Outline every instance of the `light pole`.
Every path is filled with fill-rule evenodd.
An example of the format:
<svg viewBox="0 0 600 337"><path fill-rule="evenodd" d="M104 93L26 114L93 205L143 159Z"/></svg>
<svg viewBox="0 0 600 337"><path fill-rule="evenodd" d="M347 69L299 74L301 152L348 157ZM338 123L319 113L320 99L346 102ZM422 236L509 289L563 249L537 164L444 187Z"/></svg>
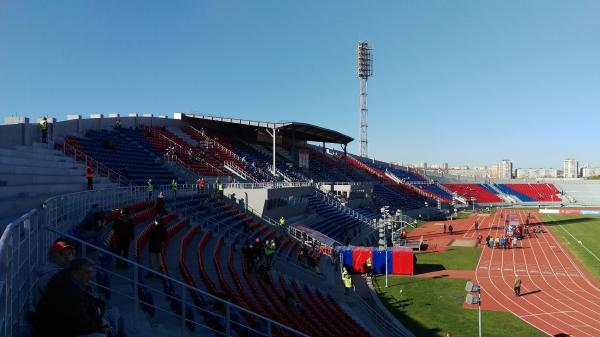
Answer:
<svg viewBox="0 0 600 337"><path fill-rule="evenodd" d="M390 207L386 206L380 209L382 216L383 234L385 261L385 286L387 289L388 285L388 265L387 242L387 227L389 226L390 222L390 217L389 208ZM393 233L393 228L392 231Z"/></svg>
<svg viewBox="0 0 600 337"><path fill-rule="evenodd" d="M481 286L470 281L466 283L465 289L468 293L466 299L467 304L478 304L478 329L479 333L477 336L482 337L482 330L481 307ZM476 291L477 295L470 294Z"/></svg>

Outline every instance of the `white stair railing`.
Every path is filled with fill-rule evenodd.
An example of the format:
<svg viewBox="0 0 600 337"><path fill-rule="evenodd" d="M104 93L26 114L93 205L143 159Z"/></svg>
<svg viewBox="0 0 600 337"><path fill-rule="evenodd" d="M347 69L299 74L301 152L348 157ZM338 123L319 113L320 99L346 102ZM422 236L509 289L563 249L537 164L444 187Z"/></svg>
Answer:
<svg viewBox="0 0 600 337"><path fill-rule="evenodd" d="M357 212L349 207L344 205L338 201L328 196L328 195L317 189L315 189L314 195L325 202L329 205L335 208L343 213L348 215L362 222L372 228L374 225L371 220L371 219Z"/></svg>
<svg viewBox="0 0 600 337"><path fill-rule="evenodd" d="M245 180L248 180L252 182L257 182L257 180L253 177L252 176L247 174L238 167L234 162L230 161L225 161L224 163L224 167L241 178Z"/></svg>
<svg viewBox="0 0 600 337"><path fill-rule="evenodd" d="M202 137L207 141L211 142L215 147L239 161L243 163L243 159L238 155L234 152L224 146L214 139L210 137L204 132L199 130L192 126L188 126L191 127L189 128L195 131L198 135Z"/></svg>

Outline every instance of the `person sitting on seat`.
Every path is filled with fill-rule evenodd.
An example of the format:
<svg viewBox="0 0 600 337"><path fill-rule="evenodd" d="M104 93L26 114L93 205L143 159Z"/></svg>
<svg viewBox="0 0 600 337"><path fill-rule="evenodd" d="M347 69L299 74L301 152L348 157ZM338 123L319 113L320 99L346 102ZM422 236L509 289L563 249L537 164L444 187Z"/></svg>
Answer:
<svg viewBox="0 0 600 337"><path fill-rule="evenodd" d="M70 263L75 257L75 252L74 247L67 242L59 239L51 247L48 252L48 263L39 267L36 271L36 275L38 280L36 285L33 290L32 295L30 310L33 315L35 313L35 309L43 295L45 294L49 280L57 273L68 267Z"/></svg>

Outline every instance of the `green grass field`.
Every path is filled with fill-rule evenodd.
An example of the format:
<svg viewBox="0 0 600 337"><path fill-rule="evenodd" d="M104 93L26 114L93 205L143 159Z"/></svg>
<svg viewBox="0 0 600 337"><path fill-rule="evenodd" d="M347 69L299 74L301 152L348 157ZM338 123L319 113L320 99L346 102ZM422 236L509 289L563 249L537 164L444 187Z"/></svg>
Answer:
<svg viewBox="0 0 600 337"><path fill-rule="evenodd" d="M416 273L421 273L438 270L475 270L481 253L481 248L453 247L449 247L447 251L436 253L417 253L417 262Z"/></svg>
<svg viewBox="0 0 600 337"><path fill-rule="evenodd" d="M600 281L600 217L596 216L578 215L560 215L542 214L542 218L553 232L557 234L573 254L586 268L595 279ZM583 244L578 244L579 240Z"/></svg>
<svg viewBox="0 0 600 337"><path fill-rule="evenodd" d="M465 300L466 293L464 289L466 280L456 279L436 278L396 277L389 278L389 287L385 289L383 277L378 277L375 286L380 299L401 322L417 336L444 336L449 331L455 336L467 337L478 335L478 315L477 310L465 309L461 306ZM482 311L482 317L483 335L487 337L504 337L508 336L521 337L528 337L545 336L542 333L509 313L502 312Z"/></svg>

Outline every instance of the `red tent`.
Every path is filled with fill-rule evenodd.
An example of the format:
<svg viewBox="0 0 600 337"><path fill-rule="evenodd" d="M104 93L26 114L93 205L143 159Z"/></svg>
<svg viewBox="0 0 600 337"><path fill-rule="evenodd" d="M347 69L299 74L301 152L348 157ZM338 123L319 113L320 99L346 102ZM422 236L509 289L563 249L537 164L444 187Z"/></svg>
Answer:
<svg viewBox="0 0 600 337"><path fill-rule="evenodd" d="M362 273L366 272L365 268L367 259L372 257L372 247L354 247L352 252L353 268L356 272Z"/></svg>
<svg viewBox="0 0 600 337"><path fill-rule="evenodd" d="M414 275L414 268L413 251L411 248L403 247L392 248L392 261L393 265L392 270L392 274L401 275Z"/></svg>

